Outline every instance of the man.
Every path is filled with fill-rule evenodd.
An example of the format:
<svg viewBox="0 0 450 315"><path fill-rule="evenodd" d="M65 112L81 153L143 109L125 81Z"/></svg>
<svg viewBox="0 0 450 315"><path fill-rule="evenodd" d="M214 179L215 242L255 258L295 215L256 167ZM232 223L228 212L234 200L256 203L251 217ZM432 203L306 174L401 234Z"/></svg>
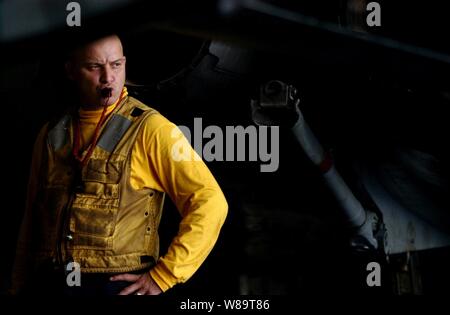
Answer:
<svg viewBox="0 0 450 315"><path fill-rule="evenodd" d="M14 293L25 287L37 288L48 283L50 278L60 270L79 264L81 271L81 287L64 287L67 294L121 294L154 295L165 291L178 283L185 282L200 266L214 246L227 213L227 203L219 186L203 162L199 160L189 143L182 148L196 157L189 161L175 158L174 144L183 138L176 126L156 111L129 96L124 86L126 60L119 37L114 35L97 39L75 50L66 64L67 74L77 87L79 108L70 112L58 121L45 125L35 143L25 214L19 237L16 261L12 279ZM178 233L173 239L165 255L159 258L159 244L158 229L165 192L170 196L182 216Z"/></svg>

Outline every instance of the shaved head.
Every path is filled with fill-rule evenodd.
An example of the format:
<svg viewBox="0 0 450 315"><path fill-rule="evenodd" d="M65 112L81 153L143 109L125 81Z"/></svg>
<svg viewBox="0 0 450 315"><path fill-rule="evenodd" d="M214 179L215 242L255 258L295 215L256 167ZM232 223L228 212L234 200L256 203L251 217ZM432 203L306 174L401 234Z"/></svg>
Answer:
<svg viewBox="0 0 450 315"><path fill-rule="evenodd" d="M80 59L84 58L90 53L94 50L103 49L106 45L108 49L116 49L118 53L123 54L123 49L122 44L120 39L117 35L114 34L96 39L88 42L73 49L69 56L69 62L76 62Z"/></svg>

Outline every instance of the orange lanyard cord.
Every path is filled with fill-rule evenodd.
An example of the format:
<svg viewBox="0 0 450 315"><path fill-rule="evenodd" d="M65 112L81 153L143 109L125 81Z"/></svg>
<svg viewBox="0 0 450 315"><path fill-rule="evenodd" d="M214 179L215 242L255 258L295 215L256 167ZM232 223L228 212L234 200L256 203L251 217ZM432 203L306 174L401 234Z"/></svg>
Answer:
<svg viewBox="0 0 450 315"><path fill-rule="evenodd" d="M107 104L109 100L109 96L105 103L101 116L96 126L92 140L88 151L84 157L82 157L80 145L81 138L81 134L79 118L78 113L74 120L74 142L73 146L72 153L74 157L80 164L80 169L82 169L92 154L94 149L97 144L100 132L101 127L106 120L109 115L106 115L107 108ZM125 94L122 92L114 108L111 112L112 113L119 105Z"/></svg>

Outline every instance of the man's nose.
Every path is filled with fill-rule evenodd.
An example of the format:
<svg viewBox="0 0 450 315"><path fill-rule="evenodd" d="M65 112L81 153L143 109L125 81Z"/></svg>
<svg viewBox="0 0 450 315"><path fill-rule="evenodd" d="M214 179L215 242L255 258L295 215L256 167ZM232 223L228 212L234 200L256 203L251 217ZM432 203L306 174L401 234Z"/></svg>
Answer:
<svg viewBox="0 0 450 315"><path fill-rule="evenodd" d="M103 69L101 77L100 76L101 83L106 83L108 84L114 82L115 79L113 70L111 68L109 65L106 65Z"/></svg>

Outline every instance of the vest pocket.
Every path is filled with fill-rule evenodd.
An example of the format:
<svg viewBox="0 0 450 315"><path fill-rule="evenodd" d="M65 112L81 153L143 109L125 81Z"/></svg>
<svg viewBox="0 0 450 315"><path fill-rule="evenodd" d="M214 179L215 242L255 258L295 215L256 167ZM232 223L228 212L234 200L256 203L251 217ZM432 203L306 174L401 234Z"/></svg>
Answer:
<svg viewBox="0 0 450 315"><path fill-rule="evenodd" d="M119 189L118 184L111 184L92 182L85 182L83 192L76 194L72 207L70 219L70 230L74 235L75 243L77 247L95 248L102 249L111 247L108 240L114 233L119 203Z"/></svg>
<svg viewBox="0 0 450 315"><path fill-rule="evenodd" d="M93 182L83 182L83 192L76 195L81 197L88 198L84 200L83 199L82 203L90 204L89 199L97 198L103 200L114 200L116 201L106 202L107 204L112 205L118 204L119 192L119 184L113 184ZM79 198L82 199L84 198Z"/></svg>
<svg viewBox="0 0 450 315"><path fill-rule="evenodd" d="M91 181L105 183L119 183L121 176L121 171L123 167L124 162L123 157L119 156L111 156L110 160L100 159L90 159L88 163L86 168L83 173L83 181Z"/></svg>
<svg viewBox="0 0 450 315"><path fill-rule="evenodd" d="M117 208L111 208L98 206L92 207L82 207L74 204L72 210L70 225L70 230L75 233L85 234L90 235L102 237L108 237L113 235L115 223L115 219L117 212Z"/></svg>
<svg viewBox="0 0 450 315"><path fill-rule="evenodd" d="M95 158L91 158L88 163L82 174L82 182L81 191L76 193L71 212L70 219L70 230L73 234L75 247L79 248L100 249L110 249L112 246L112 237L115 230L118 210L120 201L119 184L122 172L124 160L123 156L113 154L109 157Z"/></svg>
<svg viewBox="0 0 450 315"><path fill-rule="evenodd" d="M115 222L117 214L117 208L113 207L94 205L88 206L85 204L74 203L72 209L69 227L71 232L73 234L75 247L82 248L103 249L107 249L111 247L111 238L115 229Z"/></svg>

